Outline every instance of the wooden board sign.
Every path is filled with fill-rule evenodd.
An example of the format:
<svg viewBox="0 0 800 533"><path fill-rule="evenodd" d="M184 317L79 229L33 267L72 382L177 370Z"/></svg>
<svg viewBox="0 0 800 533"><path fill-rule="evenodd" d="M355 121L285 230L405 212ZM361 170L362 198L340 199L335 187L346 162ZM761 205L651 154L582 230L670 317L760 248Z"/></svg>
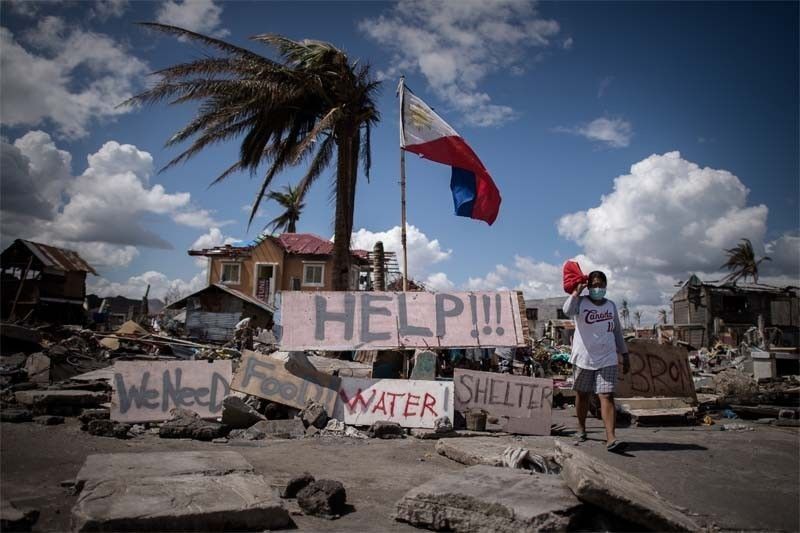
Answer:
<svg viewBox="0 0 800 533"><path fill-rule="evenodd" d="M454 370L454 379L455 409L465 415L469 409L481 409L500 419L504 430L513 433L533 435L550 435L551 429L553 385L552 379L546 379L459 369Z"/></svg>
<svg viewBox="0 0 800 533"><path fill-rule="evenodd" d="M402 427L417 428L434 428L435 419L446 416L453 421L453 383L423 380L342 378L339 394L345 423L353 425L369 425L378 421L398 422Z"/></svg>
<svg viewBox="0 0 800 533"><path fill-rule="evenodd" d="M696 393L689 363L687 350L682 347L636 339L627 342L630 359L630 374L623 374L621 359L619 363L618 380L615 395L620 398L635 397L656 397L660 396L675 397L687 397L696 400Z"/></svg>
<svg viewBox="0 0 800 533"><path fill-rule="evenodd" d="M232 370L231 361L119 361L114 364L111 382L113 390L111 410L111 420L129 423L164 421L170 418L169 411L174 408L181 408L194 411L204 418L215 418L221 415L223 399L229 394Z"/></svg>
<svg viewBox="0 0 800 533"><path fill-rule="evenodd" d="M520 346L525 343L523 325L518 296L513 291L454 293L400 292L314 292L288 291L282 294L280 317L281 334L280 345L282 350L360 350L410 348L505 346Z"/></svg>
<svg viewBox="0 0 800 533"><path fill-rule="evenodd" d="M232 389L241 392L297 408L302 410L310 398L324 406L329 415L333 415L336 404L340 378L319 372L306 362L295 364L291 361L284 362L256 352L244 350L242 360L231 385Z"/></svg>

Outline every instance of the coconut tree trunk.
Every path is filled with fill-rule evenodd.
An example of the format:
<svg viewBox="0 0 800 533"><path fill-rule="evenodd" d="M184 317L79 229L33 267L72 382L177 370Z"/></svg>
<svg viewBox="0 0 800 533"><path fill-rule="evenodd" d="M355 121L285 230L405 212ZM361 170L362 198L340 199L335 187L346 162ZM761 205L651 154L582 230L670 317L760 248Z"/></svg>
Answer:
<svg viewBox="0 0 800 533"><path fill-rule="evenodd" d="M353 156L354 136L358 136L358 129L350 127L343 127L337 134L337 164L336 187L336 202L334 226L333 264L332 287L334 291L344 291L349 289L349 276L351 263L350 244L353 222L353 207L355 179L352 172L356 168L352 161Z"/></svg>
<svg viewBox="0 0 800 533"><path fill-rule="evenodd" d="M292 218L289 222L287 230L288 233L296 233L296 220Z"/></svg>

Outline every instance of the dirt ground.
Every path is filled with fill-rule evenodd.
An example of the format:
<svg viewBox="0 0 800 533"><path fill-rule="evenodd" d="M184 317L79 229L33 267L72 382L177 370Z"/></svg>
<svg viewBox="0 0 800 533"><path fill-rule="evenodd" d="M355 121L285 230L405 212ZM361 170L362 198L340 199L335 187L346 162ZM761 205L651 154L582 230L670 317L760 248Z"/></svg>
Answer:
<svg viewBox="0 0 800 533"><path fill-rule="evenodd" d="M45 427L37 424L1 424L0 429L2 497L42 511L35 531L68 531L71 509L77 497L67 493L60 482L73 479L88 454L96 453L195 450L236 450L278 488L294 475L307 471L317 477L340 480L345 486L354 511L334 521L298 515L292 516L300 529L311 531L409 531L414 529L391 518L395 502L408 490L435 476L464 467L435 453L433 440L361 440L338 438L262 441L239 446L183 440L169 440L149 435L126 441L111 438L95 437L81 431L76 419L69 419L66 425ZM618 456L606 453L599 421L591 420L590 441L581 446L588 452L653 484L663 496L692 513L699 523L732 530L800 531L800 465L798 451L800 433L795 429L756 426L754 431L726 432L704 427L619 429L619 436L632 443L626 456ZM572 410L554 410L554 421L573 426L575 421Z"/></svg>

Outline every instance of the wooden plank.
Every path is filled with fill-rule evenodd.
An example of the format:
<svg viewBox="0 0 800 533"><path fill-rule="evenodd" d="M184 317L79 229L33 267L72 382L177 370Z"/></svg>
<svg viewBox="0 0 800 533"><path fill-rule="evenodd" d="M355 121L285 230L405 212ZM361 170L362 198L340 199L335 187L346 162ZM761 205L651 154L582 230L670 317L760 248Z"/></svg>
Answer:
<svg viewBox="0 0 800 533"><path fill-rule="evenodd" d="M520 310L518 297L513 291L456 293L348 292L315 292L290 291L282 293L280 349L285 351L316 350L355 350L446 347L519 346L525 345L523 325L524 307Z"/></svg>
<svg viewBox="0 0 800 533"><path fill-rule="evenodd" d="M256 396L300 409L305 407L307 400L311 399L323 405L330 416L335 410L340 378L317 371L304 364L285 363L265 355L244 349L242 360L231 384L233 390Z"/></svg>
<svg viewBox="0 0 800 533"><path fill-rule="evenodd" d="M113 365L111 415L112 420L130 423L163 421L170 418L169 410L177 407L194 411L204 418L214 418L221 415L223 399L229 394L232 369L230 361L118 361Z"/></svg>
<svg viewBox="0 0 800 533"><path fill-rule="evenodd" d="M419 428L433 428L436 419L446 415L453 421L453 382L448 382L421 380L411 380L342 378L339 394L342 401L343 418L345 423L355 425L370 425L378 421L396 422L404 427Z"/></svg>
<svg viewBox="0 0 800 533"><path fill-rule="evenodd" d="M633 339L627 342L630 355L630 374L623 374L621 359L619 363L618 381L615 394L618 398L637 397L687 397L696 402L696 393L688 360L688 352L684 347L661 344L641 339Z"/></svg>
<svg viewBox="0 0 800 533"><path fill-rule="evenodd" d="M454 378L455 409L465 414L468 409L481 409L502 420L503 429L507 432L534 435L550 435L552 411L553 380L523 376L455 369Z"/></svg>

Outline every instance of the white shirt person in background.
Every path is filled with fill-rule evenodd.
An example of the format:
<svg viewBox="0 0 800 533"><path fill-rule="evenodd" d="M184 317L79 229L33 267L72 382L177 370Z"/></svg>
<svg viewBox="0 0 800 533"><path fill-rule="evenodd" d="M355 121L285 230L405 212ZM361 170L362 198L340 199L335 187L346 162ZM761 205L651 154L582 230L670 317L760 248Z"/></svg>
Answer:
<svg viewBox="0 0 800 533"><path fill-rule="evenodd" d="M585 441L587 436L585 423L591 394L595 393L599 395L602 417L605 426L608 451L621 452L626 444L617 440L615 433L615 415L614 392L617 380L618 353L623 357L623 373L629 373L628 350L624 340L616 306L612 301L605 298L607 279L602 271L592 271L588 277L589 296L580 296L586 285L580 283L565 302L563 308L565 314L574 320L576 328L573 340L570 362L573 366L574 388L577 394L576 401L576 409L579 426L579 441Z"/></svg>

